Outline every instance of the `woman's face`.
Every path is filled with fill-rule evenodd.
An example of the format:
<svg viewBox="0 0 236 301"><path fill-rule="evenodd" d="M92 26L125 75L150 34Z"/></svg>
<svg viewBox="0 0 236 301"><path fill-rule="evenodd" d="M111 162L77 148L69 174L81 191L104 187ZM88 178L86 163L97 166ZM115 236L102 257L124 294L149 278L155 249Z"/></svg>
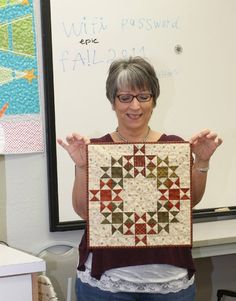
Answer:
<svg viewBox="0 0 236 301"><path fill-rule="evenodd" d="M154 105L153 104L153 98L146 102L139 102L137 98L133 98L132 102L124 103L119 100L117 96L129 94L130 95L148 94L150 94L150 90L142 90L120 89L117 93L114 104L113 105L113 109L116 113L118 119L118 123L119 127L128 130L139 129L146 128L148 124L151 117Z"/></svg>

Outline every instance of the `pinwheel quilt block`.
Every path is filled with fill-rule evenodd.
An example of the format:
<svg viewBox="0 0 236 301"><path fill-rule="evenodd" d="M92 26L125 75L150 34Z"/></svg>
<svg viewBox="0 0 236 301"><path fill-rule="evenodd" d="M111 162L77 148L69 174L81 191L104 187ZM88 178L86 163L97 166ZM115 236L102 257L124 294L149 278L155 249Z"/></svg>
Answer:
<svg viewBox="0 0 236 301"><path fill-rule="evenodd" d="M88 247L93 248L100 248L117 247L122 248L168 246L191 246L192 240L191 197L191 148L188 142L172 142L170 143L139 143L135 144L127 143L92 143L87 146L88 180L88 220L87 224L88 230Z"/></svg>

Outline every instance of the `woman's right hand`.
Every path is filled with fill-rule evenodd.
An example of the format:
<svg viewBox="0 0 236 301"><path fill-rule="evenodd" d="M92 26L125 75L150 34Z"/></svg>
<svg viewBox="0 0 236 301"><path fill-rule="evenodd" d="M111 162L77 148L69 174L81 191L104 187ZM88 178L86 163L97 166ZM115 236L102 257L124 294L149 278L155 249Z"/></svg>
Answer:
<svg viewBox="0 0 236 301"><path fill-rule="evenodd" d="M90 143L90 141L88 138L77 133L73 133L72 135L66 137L66 142L65 142L61 139L57 139L58 144L64 148L68 153L74 162L78 167L82 167L86 166L86 145Z"/></svg>

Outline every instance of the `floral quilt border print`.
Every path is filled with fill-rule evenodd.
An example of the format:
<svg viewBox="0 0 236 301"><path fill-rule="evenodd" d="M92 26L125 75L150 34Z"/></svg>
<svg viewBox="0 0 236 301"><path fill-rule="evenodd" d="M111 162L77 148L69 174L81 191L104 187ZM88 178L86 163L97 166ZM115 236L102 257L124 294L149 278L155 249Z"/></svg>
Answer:
<svg viewBox="0 0 236 301"><path fill-rule="evenodd" d="M93 248L110 248L115 247L124 248L166 246L192 246L191 181L191 145L187 142L170 142L168 143L126 143L119 144L115 143L92 143L87 146L88 180L87 194L88 210L88 247Z"/></svg>

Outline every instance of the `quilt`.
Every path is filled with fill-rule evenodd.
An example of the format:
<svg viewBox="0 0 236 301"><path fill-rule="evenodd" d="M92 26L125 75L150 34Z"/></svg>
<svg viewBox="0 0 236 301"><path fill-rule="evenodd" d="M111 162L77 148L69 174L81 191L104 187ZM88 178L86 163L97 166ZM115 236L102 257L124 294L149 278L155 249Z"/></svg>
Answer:
<svg viewBox="0 0 236 301"><path fill-rule="evenodd" d="M88 248L108 248L117 247L122 248L168 246L191 246L192 240L191 195L191 145L187 142L178 142L160 143L139 143L135 144L129 143L92 143L87 146L87 180L88 234Z"/></svg>
<svg viewBox="0 0 236 301"><path fill-rule="evenodd" d="M35 21L35 9L33 0L0 0L0 154L18 154L40 152L44 152L44 139L42 118L41 113L38 62L36 30Z"/></svg>

